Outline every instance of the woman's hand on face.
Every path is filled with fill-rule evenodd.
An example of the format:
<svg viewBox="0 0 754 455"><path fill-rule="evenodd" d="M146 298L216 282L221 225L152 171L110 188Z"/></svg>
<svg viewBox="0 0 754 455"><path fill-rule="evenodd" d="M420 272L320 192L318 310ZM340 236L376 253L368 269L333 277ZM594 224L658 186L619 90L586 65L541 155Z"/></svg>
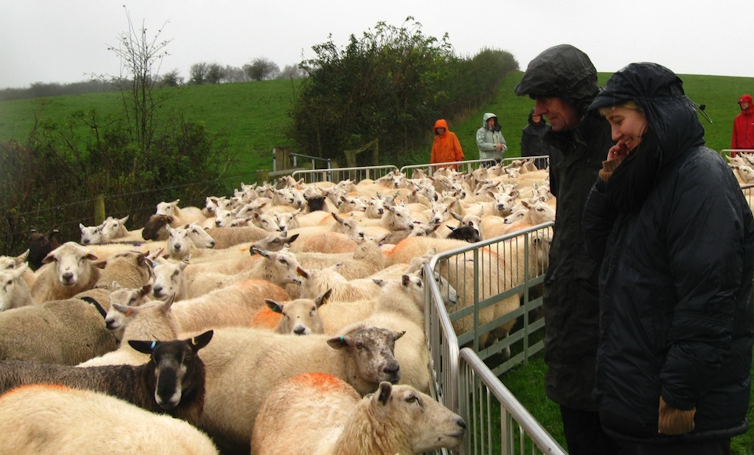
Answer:
<svg viewBox="0 0 754 455"><path fill-rule="evenodd" d="M630 151L626 145L620 140L618 143L609 149L607 157L607 161L611 161L616 159L623 158L628 155Z"/></svg>

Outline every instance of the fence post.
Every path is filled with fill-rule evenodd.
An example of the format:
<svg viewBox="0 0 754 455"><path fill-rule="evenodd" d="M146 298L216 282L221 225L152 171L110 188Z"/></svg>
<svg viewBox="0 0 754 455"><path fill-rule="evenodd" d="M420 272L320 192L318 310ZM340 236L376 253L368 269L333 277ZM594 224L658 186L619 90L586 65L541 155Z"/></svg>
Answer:
<svg viewBox="0 0 754 455"><path fill-rule="evenodd" d="M94 204L94 222L96 226L104 222L105 218L105 206L104 195L101 194L96 197Z"/></svg>

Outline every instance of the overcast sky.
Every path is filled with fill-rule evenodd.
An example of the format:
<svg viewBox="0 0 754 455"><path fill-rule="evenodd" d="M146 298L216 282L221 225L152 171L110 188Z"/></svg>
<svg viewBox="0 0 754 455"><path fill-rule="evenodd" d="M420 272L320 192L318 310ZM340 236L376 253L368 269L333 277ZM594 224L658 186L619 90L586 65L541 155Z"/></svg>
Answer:
<svg viewBox="0 0 754 455"><path fill-rule="evenodd" d="M143 23L151 34L162 27L161 39L172 39L160 72L176 69L187 81L191 64L202 62L239 67L260 56L269 59L281 68L315 56L311 47L327 41L330 34L337 45L343 47L352 33L358 37L381 21L400 27L409 15L422 24L423 35L440 37L447 32L457 55L470 57L485 47L512 52L523 71L530 60L547 47L564 43L574 44L588 54L599 72L613 72L634 61L651 61L663 64L679 74L703 74L754 77L754 54L752 46L752 22L754 18L754 0L547 0L447 1L387 0L373 1L321 0L0 0L0 88L26 87L35 82L69 83L88 79L90 74L120 75L120 63L116 55L107 49L127 27L124 4L137 28Z"/></svg>

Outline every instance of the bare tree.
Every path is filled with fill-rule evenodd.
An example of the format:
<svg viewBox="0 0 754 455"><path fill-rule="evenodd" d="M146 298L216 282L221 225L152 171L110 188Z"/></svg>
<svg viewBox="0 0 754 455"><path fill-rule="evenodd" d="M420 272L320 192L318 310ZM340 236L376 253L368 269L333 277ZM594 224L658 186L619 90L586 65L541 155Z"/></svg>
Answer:
<svg viewBox="0 0 754 455"><path fill-rule="evenodd" d="M226 65L224 69L224 77L223 82L243 82L248 80L246 75L242 68L230 66L231 65Z"/></svg>
<svg viewBox="0 0 754 455"><path fill-rule="evenodd" d="M129 11L125 9L128 22L128 30L118 35L119 45L108 47L122 60L122 70L121 77L118 79L127 120L130 124L137 144L142 151L147 150L150 146L155 132L154 115L158 107L165 102L166 96L165 92L159 95L154 89L159 77L159 69L163 58L168 55L166 47L173 40L159 40L163 29L158 29L156 34L150 38L143 22L138 30L134 27ZM126 77L122 72L128 72Z"/></svg>
<svg viewBox="0 0 754 455"><path fill-rule="evenodd" d="M278 66L273 62L263 57L261 58L256 58L249 64L244 65L243 68L250 80L260 81L274 78L280 71Z"/></svg>

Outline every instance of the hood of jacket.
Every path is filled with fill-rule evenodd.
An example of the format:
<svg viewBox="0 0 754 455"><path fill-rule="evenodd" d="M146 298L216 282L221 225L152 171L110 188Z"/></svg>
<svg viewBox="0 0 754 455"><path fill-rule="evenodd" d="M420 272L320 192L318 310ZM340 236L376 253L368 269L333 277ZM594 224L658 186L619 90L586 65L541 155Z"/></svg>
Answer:
<svg viewBox="0 0 754 455"><path fill-rule="evenodd" d="M499 124L497 116L493 113L485 113L483 116L483 123L482 127L489 130L490 128L487 122L490 118L494 118L495 120L493 131L499 131L499 127L498 129Z"/></svg>
<svg viewBox="0 0 754 455"><path fill-rule="evenodd" d="M596 69L587 55L577 48L571 45L563 44L546 49L530 62L521 80L515 87L515 93L519 96L529 95L533 99L544 97L558 97L563 99L576 107L580 114L584 114L592 101L599 91Z"/></svg>
<svg viewBox="0 0 754 455"><path fill-rule="evenodd" d="M605 107L616 106L630 100L634 101L645 115L648 127L658 139L659 145L657 150L660 170L683 154L695 147L704 145L704 129L699 121L694 103L684 93L682 80L668 68L655 63L632 63L614 74L608 81L605 87L594 100L589 109L595 111Z"/></svg>
<svg viewBox="0 0 754 455"><path fill-rule="evenodd" d="M437 129L440 128L444 128L447 133L449 130L447 123L445 119L440 119L438 120L437 120L433 128L433 132L437 135Z"/></svg>
<svg viewBox="0 0 754 455"><path fill-rule="evenodd" d="M752 109L752 104L754 104L754 98L751 97L753 96L749 94L745 94L741 96L741 97L738 101L739 104L744 102L748 102L750 106L746 109L747 111Z"/></svg>

